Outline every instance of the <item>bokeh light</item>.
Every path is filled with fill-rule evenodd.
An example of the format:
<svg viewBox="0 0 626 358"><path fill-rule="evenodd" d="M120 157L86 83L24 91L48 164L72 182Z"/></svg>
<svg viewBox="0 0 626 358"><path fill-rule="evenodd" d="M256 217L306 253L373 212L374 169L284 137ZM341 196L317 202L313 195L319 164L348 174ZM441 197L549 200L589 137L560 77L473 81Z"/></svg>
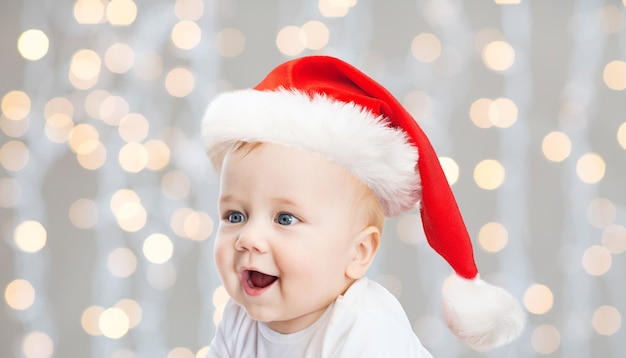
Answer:
<svg viewBox="0 0 626 358"><path fill-rule="evenodd" d="M621 32L624 28L626 23L626 18L623 13L622 9L618 5L612 4L608 4L603 7L600 13L601 18L600 22L604 33L609 34L617 34Z"/></svg>
<svg viewBox="0 0 626 358"><path fill-rule="evenodd" d="M120 74L129 71L133 67L134 63L134 51L128 44L120 43L115 43L108 48L105 54L104 61L106 66L111 72Z"/></svg>
<svg viewBox="0 0 626 358"><path fill-rule="evenodd" d="M189 50L194 48L201 42L202 32L200 28L194 21L186 20L182 20L175 25L172 30L171 35L171 39L175 46L181 49L185 50Z"/></svg>
<svg viewBox="0 0 626 358"><path fill-rule="evenodd" d="M414 58L418 61L425 63L429 63L433 62L439 58L441 54L442 48L441 42L434 34L430 33L421 33L415 37L412 41L411 48L411 52Z"/></svg>
<svg viewBox="0 0 626 358"><path fill-rule="evenodd" d="M299 54L305 49L306 45L306 36L304 32L300 27L294 26L286 26L279 31L276 38L276 45L279 51L283 54L289 56L294 56Z"/></svg>
<svg viewBox="0 0 626 358"><path fill-rule="evenodd" d="M559 131L553 131L545 136L542 142L542 151L545 157L549 160L555 162L560 162L566 159L570 155L572 146L571 141L568 136L564 133Z"/></svg>
<svg viewBox="0 0 626 358"><path fill-rule="evenodd" d="M499 161L491 159L485 159L480 162L475 166L474 171L474 179L476 183L481 189L488 190L492 190L496 189L504 182L505 178L505 170Z"/></svg>
<svg viewBox="0 0 626 358"><path fill-rule="evenodd" d="M517 120L518 116L518 110L516 104L511 100L507 98L497 98L489 104L488 112L488 116L491 123L495 126L501 128L507 128L514 124Z"/></svg>
<svg viewBox="0 0 626 358"><path fill-rule="evenodd" d="M98 221L99 210L95 202L90 199L82 198L73 202L70 207L69 212L69 216L70 220L75 227L83 229L88 229L93 227Z"/></svg>
<svg viewBox="0 0 626 358"><path fill-rule="evenodd" d="M166 143L157 139L146 142L144 146L148 154L148 160L146 164L146 167L151 170L156 171L160 170L164 168L169 164L170 158L171 153L169 148Z"/></svg>
<svg viewBox="0 0 626 358"><path fill-rule="evenodd" d="M114 306L123 310L126 314L129 319L129 328L133 328L139 325L141 322L143 314L143 311L140 304L136 301L132 299L123 299L119 301Z"/></svg>
<svg viewBox="0 0 626 358"><path fill-rule="evenodd" d="M305 47L312 50L320 50L324 48L328 43L330 34L329 30L323 22L317 21L309 21L303 25L302 25L301 29L304 34L305 38Z"/></svg>
<svg viewBox="0 0 626 358"><path fill-rule="evenodd" d="M84 310L81 316L81 326L86 333L92 336L101 336L102 332L99 326L99 321L101 314L105 311L104 307L93 305Z"/></svg>
<svg viewBox="0 0 626 358"><path fill-rule="evenodd" d="M241 31L235 28L224 28L217 34L216 39L216 46L217 50L221 56L228 58L233 58L238 56L244 51L246 42L245 37Z"/></svg>
<svg viewBox="0 0 626 358"><path fill-rule="evenodd" d="M502 72L508 70L513 64L515 60L515 52L512 46L505 41L492 41L485 46L482 52L483 61L486 67L494 71Z"/></svg>
<svg viewBox="0 0 626 358"><path fill-rule="evenodd" d="M54 352L54 343L48 334L40 331L34 331L25 335L25 336L22 342L22 351L25 358L49 358L53 356Z"/></svg>
<svg viewBox="0 0 626 358"><path fill-rule="evenodd" d="M593 200L589 205L587 209L587 218L591 225L597 228L603 228L611 224L615 221L617 213L615 205L609 200L604 198L599 198Z"/></svg>
<svg viewBox="0 0 626 358"><path fill-rule="evenodd" d="M166 358L195 358L195 354L188 348L184 347L176 347L171 350L167 354Z"/></svg>
<svg viewBox="0 0 626 358"><path fill-rule="evenodd" d="M491 106L492 100L487 98L479 98L472 103L469 114L470 118L475 126L479 128L489 128L493 126L493 122L491 120L489 116L489 109Z"/></svg>
<svg viewBox="0 0 626 358"><path fill-rule="evenodd" d="M195 358L206 358L208 354L209 348L209 346L202 347L204 348L199 349L195 356Z"/></svg>
<svg viewBox="0 0 626 358"><path fill-rule="evenodd" d="M28 147L24 143L20 141L14 140L10 140L0 147L0 165L6 169L10 171L17 172L23 169L28 163L30 155Z"/></svg>
<svg viewBox="0 0 626 358"><path fill-rule="evenodd" d="M613 90L620 91L626 89L626 62L622 61L615 60L610 62L604 67L603 76L604 81L607 86L608 87Z"/></svg>
<svg viewBox="0 0 626 358"><path fill-rule="evenodd" d="M31 101L29 97L25 92L21 91L14 90L7 93L2 97L1 106L2 112L7 119L17 121L21 120L28 116L30 112L31 106Z"/></svg>
<svg viewBox="0 0 626 358"><path fill-rule="evenodd" d="M99 317L98 326L103 335L108 338L114 339L118 339L124 336L129 331L130 325L130 320L127 314L121 308L113 307L104 310Z"/></svg>
<svg viewBox="0 0 626 358"><path fill-rule="evenodd" d="M623 122L618 129L617 134L617 139L620 145L623 149L626 149L626 122Z"/></svg>
<svg viewBox="0 0 626 358"><path fill-rule="evenodd" d="M133 251L128 248L124 247L119 247L110 252L107 259L107 267L110 272L116 277L125 278L130 276L136 271L137 265L137 259Z"/></svg>
<svg viewBox="0 0 626 358"><path fill-rule="evenodd" d="M19 53L27 60L36 61L44 57L48 53L49 45L49 40L46 34L42 31L38 29L30 29L23 32L18 39L17 45Z"/></svg>
<svg viewBox="0 0 626 358"><path fill-rule="evenodd" d="M547 355L552 353L556 351L560 346L561 341L561 337L560 333L558 329L552 325L544 324L537 327L532 331L531 340L531 345L538 353Z"/></svg>
<svg viewBox="0 0 626 358"><path fill-rule="evenodd" d="M177 272L175 266L169 262L162 264L151 264L148 268L147 273L147 280L150 285L154 288L158 290L166 290L172 287L176 282L177 276Z"/></svg>
<svg viewBox="0 0 626 358"><path fill-rule="evenodd" d="M612 265L612 259L611 254L608 249L603 246L597 245L593 245L584 251L582 259L582 265L585 271L589 274L593 276L599 276L603 275L608 272Z"/></svg>
<svg viewBox="0 0 626 358"><path fill-rule="evenodd" d="M179 200L183 199L189 195L190 190L191 186L191 182L188 176L185 172L177 170L173 170L164 174L161 180L161 191L165 197L174 200Z"/></svg>
<svg viewBox="0 0 626 358"><path fill-rule="evenodd" d="M147 238L146 238L143 244L143 253L147 260L152 263L157 264L161 264L166 262L172 258L173 252L174 247L172 242L166 235L162 234L152 234Z"/></svg>
<svg viewBox="0 0 626 358"><path fill-rule="evenodd" d="M319 0L318 4L318 8L321 14L325 17L341 17L346 16L350 8L355 6L358 0Z"/></svg>
<svg viewBox="0 0 626 358"><path fill-rule="evenodd" d="M554 296L550 288L544 285L540 284L534 284L527 288L524 294L523 300L525 308L531 313L538 315L544 314L548 312L553 306L554 302Z"/></svg>
<svg viewBox="0 0 626 358"><path fill-rule="evenodd" d="M592 184L596 183L603 179L605 172L606 166L604 161L600 155L593 153L589 153L580 157L577 163L576 170L577 174L581 181L585 183Z"/></svg>
<svg viewBox="0 0 626 358"><path fill-rule="evenodd" d="M185 234L185 237L195 241L201 241L206 240L212 235L214 227L214 222L211 216L204 212L199 211L195 211L188 214L185 219L183 225L183 230Z"/></svg>
<svg viewBox="0 0 626 358"><path fill-rule="evenodd" d="M5 289L4 296L6 302L10 308L17 310L25 310L32 306L35 300L35 289L29 281L22 279L15 279L8 284Z"/></svg>
<svg viewBox="0 0 626 358"><path fill-rule="evenodd" d="M601 335L609 336L614 334L621 329L621 315L617 308L608 305L604 305L595 310L592 317L592 324L594 331Z"/></svg>
<svg viewBox="0 0 626 358"><path fill-rule="evenodd" d="M118 127L118 131L121 138L125 141L129 143L134 142L140 142L146 138L148 134L149 130L149 123L147 119L141 114L137 113L129 113L121 119Z"/></svg>
<svg viewBox="0 0 626 358"><path fill-rule="evenodd" d="M137 7L135 3L131 0L111 0L108 4L106 8L106 17L112 26L127 26L132 24L135 20L137 13Z"/></svg>
<svg viewBox="0 0 626 358"><path fill-rule="evenodd" d="M99 105L97 118L101 119L105 123L112 126L117 126L125 116L129 114L129 105L125 98L120 96L114 96L108 95L103 98Z"/></svg>
<svg viewBox="0 0 626 358"><path fill-rule="evenodd" d="M106 149L102 143L98 141L87 141L83 149L85 150L80 150L77 154L77 159L80 165L84 168L88 170L97 170L101 168L104 164L107 157L107 153Z"/></svg>
<svg viewBox="0 0 626 358"><path fill-rule="evenodd" d="M501 223L495 222L489 222L484 225L481 228L478 235L478 240L481 248L487 252L494 253L501 251L507 245L508 239L508 230Z"/></svg>
<svg viewBox="0 0 626 358"><path fill-rule="evenodd" d="M32 220L26 220L19 224L14 231L14 241L17 247L21 250L28 253L34 253L40 251L45 246L47 238L47 233L45 228L40 222Z"/></svg>
<svg viewBox="0 0 626 358"><path fill-rule="evenodd" d="M459 177L459 166L453 158L447 157L439 157L438 159L446 177L447 181L450 186L454 185L457 181Z"/></svg>
<svg viewBox="0 0 626 358"><path fill-rule="evenodd" d="M179 20L189 20L194 21L199 20L202 16L204 12L204 5L202 0L176 0L174 11L176 16Z"/></svg>
<svg viewBox="0 0 626 358"><path fill-rule="evenodd" d="M78 0L74 3L73 12L74 17L79 24L96 24L104 21L105 9L104 3L100 0Z"/></svg>
<svg viewBox="0 0 626 358"><path fill-rule="evenodd" d="M101 68L101 60L99 56L95 51L88 49L78 50L72 57L69 72L69 79L71 83L75 88L83 90L93 87L98 81Z"/></svg>
<svg viewBox="0 0 626 358"><path fill-rule="evenodd" d="M122 169L130 173L136 173L144 169L148 162L148 152L144 146L139 143L132 142L124 145L120 150L118 157L118 161Z"/></svg>
<svg viewBox="0 0 626 358"><path fill-rule="evenodd" d="M424 239L422 224L420 215L414 214L404 214L400 219L397 225L396 232L401 241L407 244L413 245L418 243Z"/></svg>
<svg viewBox="0 0 626 358"><path fill-rule="evenodd" d="M131 232L136 232L145 226L147 218L147 213L145 209L142 205L137 195L134 191L127 189L121 189L114 194L111 198L110 206L111 210L115 216L118 224L124 231Z"/></svg>
<svg viewBox="0 0 626 358"><path fill-rule="evenodd" d="M30 118L26 117L20 120L11 120L0 114L0 131L9 137L17 138L21 137L28 132L30 125Z"/></svg>
<svg viewBox="0 0 626 358"><path fill-rule="evenodd" d="M167 91L171 96L176 97L184 97L191 93L194 88L195 84L195 78L192 72L188 69L184 67L177 67L168 72L165 79L165 87Z"/></svg>
<svg viewBox="0 0 626 358"><path fill-rule="evenodd" d="M602 236L602 244L610 253L615 254L620 254L626 251L626 229L623 225L617 224L611 224L606 227L603 231Z"/></svg>
<svg viewBox="0 0 626 358"><path fill-rule="evenodd" d="M222 317L223 311L228 301L229 296L224 286L220 285L214 290L212 298L213 305L215 309L213 315L213 325L218 326L220 321Z"/></svg>

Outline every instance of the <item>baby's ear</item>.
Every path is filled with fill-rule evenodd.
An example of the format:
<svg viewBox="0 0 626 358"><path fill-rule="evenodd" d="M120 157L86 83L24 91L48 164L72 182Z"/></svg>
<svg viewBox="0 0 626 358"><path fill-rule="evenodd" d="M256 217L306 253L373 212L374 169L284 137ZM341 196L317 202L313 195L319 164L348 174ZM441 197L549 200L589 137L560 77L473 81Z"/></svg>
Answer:
<svg viewBox="0 0 626 358"><path fill-rule="evenodd" d="M369 226L364 229L353 238L354 245L354 255L347 268L346 269L346 276L352 279L358 279L364 276L373 261L379 247L381 234L379 229L374 226Z"/></svg>

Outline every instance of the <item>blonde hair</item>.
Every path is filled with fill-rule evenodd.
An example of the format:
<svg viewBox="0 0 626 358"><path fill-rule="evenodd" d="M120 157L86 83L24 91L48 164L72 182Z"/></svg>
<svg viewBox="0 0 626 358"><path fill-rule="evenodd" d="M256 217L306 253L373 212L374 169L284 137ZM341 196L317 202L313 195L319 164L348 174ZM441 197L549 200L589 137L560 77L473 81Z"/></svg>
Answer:
<svg viewBox="0 0 626 358"><path fill-rule="evenodd" d="M356 195L357 198L354 203L355 210L361 211L366 219L364 224L367 226L376 226L382 234L382 232L384 227L385 217L382 207L378 198L371 188L353 174L346 170L346 174L350 176L355 185ZM264 144L264 142L256 141L236 141L226 151L226 155L234 153L239 153L245 156L246 155L257 149Z"/></svg>

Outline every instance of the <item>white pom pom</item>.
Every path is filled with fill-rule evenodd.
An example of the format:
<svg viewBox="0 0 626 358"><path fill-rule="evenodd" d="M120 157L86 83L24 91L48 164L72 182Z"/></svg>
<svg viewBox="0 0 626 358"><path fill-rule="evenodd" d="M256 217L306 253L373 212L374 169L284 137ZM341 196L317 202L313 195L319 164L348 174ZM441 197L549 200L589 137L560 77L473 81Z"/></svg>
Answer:
<svg viewBox="0 0 626 358"><path fill-rule="evenodd" d="M521 332L525 324L526 316L516 299L502 288L488 284L477 277L472 280L465 279L453 274L444 284L443 291L443 313L445 321L452 332L476 350L483 351L505 344L516 338Z"/></svg>

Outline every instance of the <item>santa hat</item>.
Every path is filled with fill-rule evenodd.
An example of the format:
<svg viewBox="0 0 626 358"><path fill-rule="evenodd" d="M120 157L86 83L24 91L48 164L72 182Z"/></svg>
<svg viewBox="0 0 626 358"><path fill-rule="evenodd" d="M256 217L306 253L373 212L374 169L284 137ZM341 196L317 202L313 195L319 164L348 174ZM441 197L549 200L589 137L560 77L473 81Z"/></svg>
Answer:
<svg viewBox="0 0 626 358"><path fill-rule="evenodd" d="M517 301L503 289L480 280L474 260L471 241L451 189L430 142L417 123L389 91L354 67L338 59L324 56L310 56L289 61L273 69L264 80L252 89L229 92L218 96L208 107L202 125L202 136L208 153L215 166L219 167L228 148L235 142L269 142L299 148L316 153L344 167L370 187L377 196L386 215L395 216L419 206L425 234L429 245L450 264L456 274L446 281L443 290L444 319L452 331L476 349L485 350L508 342L518 336L524 326L525 316Z"/></svg>

